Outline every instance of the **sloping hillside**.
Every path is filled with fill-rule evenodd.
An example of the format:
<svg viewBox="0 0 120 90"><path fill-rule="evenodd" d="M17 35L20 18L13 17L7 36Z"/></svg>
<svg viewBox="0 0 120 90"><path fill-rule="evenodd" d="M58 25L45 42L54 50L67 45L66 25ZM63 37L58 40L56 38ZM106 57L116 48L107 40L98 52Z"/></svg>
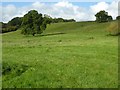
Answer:
<svg viewBox="0 0 120 90"><path fill-rule="evenodd" d="M41 35L36 35L35 37L31 36L25 36L21 34L21 30L16 30L18 31L3 34L3 69L3 87L17 87L21 88L25 87L30 88L30 87L34 88L38 87L38 88L42 87L45 88L49 87L50 89L51 87L58 88L99 88L110 88L117 87L118 85L118 37L116 36L109 36L106 28L110 25L110 23L106 23L86 22L76 22L71 23L59 23L48 25L46 31Z"/></svg>

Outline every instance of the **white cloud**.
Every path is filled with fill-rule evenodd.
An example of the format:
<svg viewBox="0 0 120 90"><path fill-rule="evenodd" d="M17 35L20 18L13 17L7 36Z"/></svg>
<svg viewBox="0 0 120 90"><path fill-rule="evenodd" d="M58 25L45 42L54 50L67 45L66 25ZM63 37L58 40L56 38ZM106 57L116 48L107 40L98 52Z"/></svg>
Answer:
<svg viewBox="0 0 120 90"><path fill-rule="evenodd" d="M109 15L113 15L111 16L115 19L117 15L118 17L118 0L116 0L114 1L109 4L105 2L103 2L97 3L97 4L90 7L92 12L94 13L92 14L95 14L101 10L103 10L107 11Z"/></svg>
<svg viewBox="0 0 120 90"><path fill-rule="evenodd" d="M46 5L44 3L36 2L32 4L33 7L38 8L44 7Z"/></svg>
<svg viewBox="0 0 120 90"><path fill-rule="evenodd" d="M17 8L13 5L9 5L7 6L2 8L2 17L3 21L7 21L14 17L15 14L16 16L16 12Z"/></svg>
<svg viewBox="0 0 120 90"><path fill-rule="evenodd" d="M44 3L38 2L36 2L32 3L32 5L20 7L16 7L13 5L9 5L2 7L3 9L2 8L3 17L2 15L3 20L1 21L6 22L7 22L13 18L14 17L21 17L25 14L30 10L36 9L34 10L36 10L40 13L45 14L47 14L53 17L60 17L68 19L74 19L78 21L84 21L91 20L95 20L95 16L94 15L101 10L106 10L111 15L115 18L118 14L118 0L116 1L111 2L113 3L100 2L96 4L89 7L90 8L82 7L78 6L66 1L62 1L54 4L50 4L50 5Z"/></svg>
<svg viewBox="0 0 120 90"><path fill-rule="evenodd" d="M2 21L2 6L0 6L0 21Z"/></svg>
<svg viewBox="0 0 120 90"><path fill-rule="evenodd" d="M73 4L68 2L69 1L64 1L60 2L59 1L56 5L55 3L55 6L60 7L64 7L68 8L73 7Z"/></svg>
<svg viewBox="0 0 120 90"><path fill-rule="evenodd" d="M105 10L110 6L105 2L99 2L101 3L97 3L96 5L91 6L91 9L93 13L96 13L101 10Z"/></svg>
<svg viewBox="0 0 120 90"><path fill-rule="evenodd" d="M109 8L105 11L108 11L110 15L112 15L115 20L116 16L118 16L118 1L113 1L109 6Z"/></svg>

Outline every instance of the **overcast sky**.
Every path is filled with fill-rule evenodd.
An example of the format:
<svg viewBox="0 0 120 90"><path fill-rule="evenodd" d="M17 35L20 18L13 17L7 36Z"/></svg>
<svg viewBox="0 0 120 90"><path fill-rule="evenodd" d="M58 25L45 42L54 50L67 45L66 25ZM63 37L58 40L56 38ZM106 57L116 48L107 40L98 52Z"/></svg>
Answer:
<svg viewBox="0 0 120 90"><path fill-rule="evenodd" d="M0 5L0 14L2 11L2 17L1 21L3 22L7 22L13 18L16 17L21 17L25 14L30 10L34 10L33 9L38 11L38 12L43 14L47 14L54 18L57 17L55 18L61 17L67 19L75 19L77 21L84 21L95 20L95 16L94 16L98 11L103 10L107 11L109 15L113 15L111 16L115 19L118 14L118 1L120 0L113 0L110 2L104 2L106 1L98 2L71 2L67 1L63 0L65 1L53 2L37 2L39 1L31 2L2 2L2 5Z"/></svg>

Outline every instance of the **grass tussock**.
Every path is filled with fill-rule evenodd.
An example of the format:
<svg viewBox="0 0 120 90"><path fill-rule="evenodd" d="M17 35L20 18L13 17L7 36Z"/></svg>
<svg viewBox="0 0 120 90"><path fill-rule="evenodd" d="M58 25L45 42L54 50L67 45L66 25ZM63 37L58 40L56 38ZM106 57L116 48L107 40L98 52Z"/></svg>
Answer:
<svg viewBox="0 0 120 90"><path fill-rule="evenodd" d="M107 30L109 33L109 35L116 36L120 35L120 32L118 22L111 22L107 29Z"/></svg>

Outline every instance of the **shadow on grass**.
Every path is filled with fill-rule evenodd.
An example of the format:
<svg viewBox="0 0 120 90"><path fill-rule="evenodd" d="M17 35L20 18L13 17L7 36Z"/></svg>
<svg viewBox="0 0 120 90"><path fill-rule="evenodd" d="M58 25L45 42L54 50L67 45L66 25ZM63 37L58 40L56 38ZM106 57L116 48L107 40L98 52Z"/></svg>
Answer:
<svg viewBox="0 0 120 90"><path fill-rule="evenodd" d="M33 37L38 37L49 36L58 35L65 34L67 33L57 32L56 33L52 33L44 34L36 34L35 36L29 35L22 35L27 38L28 36L28 38Z"/></svg>
<svg viewBox="0 0 120 90"><path fill-rule="evenodd" d="M120 36L120 33L116 34L108 34L105 36Z"/></svg>
<svg viewBox="0 0 120 90"><path fill-rule="evenodd" d="M52 33L40 35L36 35L35 37L42 36L51 36L56 35L67 34L65 33L58 32L56 33Z"/></svg>

